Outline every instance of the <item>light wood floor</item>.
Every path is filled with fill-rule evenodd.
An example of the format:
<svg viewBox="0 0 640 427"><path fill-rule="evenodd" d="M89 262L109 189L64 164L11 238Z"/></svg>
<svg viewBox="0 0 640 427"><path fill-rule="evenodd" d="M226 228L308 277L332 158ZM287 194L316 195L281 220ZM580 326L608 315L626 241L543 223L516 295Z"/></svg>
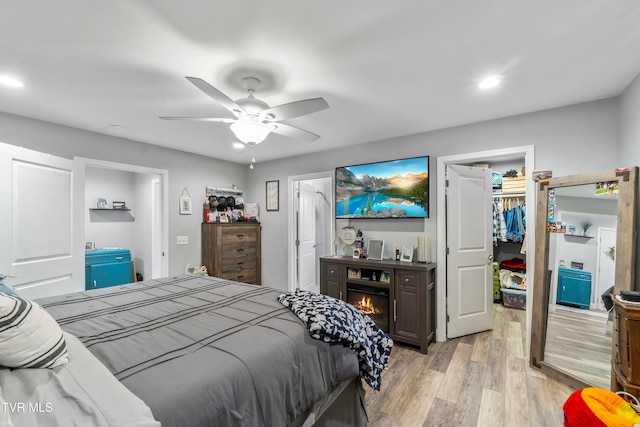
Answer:
<svg viewBox="0 0 640 427"><path fill-rule="evenodd" d="M573 389L547 377L529 366L524 358L525 336L525 311L507 308L497 303L494 307L494 330L455 339L442 343L432 343L427 356L411 347L395 344L391 355L390 368L383 373L381 390L377 392L365 386L370 425L374 427L393 426L481 427L490 426L513 426L520 427L563 426L562 405Z"/></svg>
<svg viewBox="0 0 640 427"><path fill-rule="evenodd" d="M612 335L607 333L607 318L590 315L584 310L571 311L560 307L554 311L550 311L548 317L548 324L545 348L545 361L588 383L601 388L610 389Z"/></svg>

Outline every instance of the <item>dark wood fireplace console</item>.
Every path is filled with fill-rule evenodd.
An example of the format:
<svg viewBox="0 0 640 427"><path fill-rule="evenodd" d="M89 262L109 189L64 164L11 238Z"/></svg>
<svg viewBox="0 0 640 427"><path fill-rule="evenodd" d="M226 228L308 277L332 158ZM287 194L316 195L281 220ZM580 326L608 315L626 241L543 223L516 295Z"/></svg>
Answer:
<svg viewBox="0 0 640 427"><path fill-rule="evenodd" d="M377 291L380 295L388 296L388 303L383 308L386 312L387 319L383 322L376 321L376 316L371 316L379 327L383 323L388 326L388 335L395 341L420 347L422 353L427 354L429 343L435 340L436 293L435 280L436 263L415 263L387 260L364 260L345 256L341 258L327 257L320 258L320 292L351 303L348 295L362 292L362 288L370 288L373 294Z"/></svg>

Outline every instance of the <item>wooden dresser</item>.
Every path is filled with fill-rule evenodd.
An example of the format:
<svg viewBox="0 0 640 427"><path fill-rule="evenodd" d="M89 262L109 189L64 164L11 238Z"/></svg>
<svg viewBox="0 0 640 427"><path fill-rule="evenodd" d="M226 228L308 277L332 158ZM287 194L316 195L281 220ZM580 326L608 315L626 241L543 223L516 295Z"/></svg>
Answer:
<svg viewBox="0 0 640 427"><path fill-rule="evenodd" d="M209 275L226 279L253 284L261 285L261 227L259 223L202 223L201 230L202 265L207 267Z"/></svg>
<svg viewBox="0 0 640 427"><path fill-rule="evenodd" d="M614 348L612 361L613 367L613 387L614 391L625 391L634 395L640 398L640 306L627 304L618 300L614 297L613 299L615 312L615 323L616 327L614 341Z"/></svg>

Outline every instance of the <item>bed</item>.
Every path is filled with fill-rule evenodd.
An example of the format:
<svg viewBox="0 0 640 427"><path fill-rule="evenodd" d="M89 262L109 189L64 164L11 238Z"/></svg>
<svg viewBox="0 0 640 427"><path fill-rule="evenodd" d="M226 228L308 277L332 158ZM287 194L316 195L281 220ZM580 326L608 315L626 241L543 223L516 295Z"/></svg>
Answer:
<svg viewBox="0 0 640 427"><path fill-rule="evenodd" d="M15 427L36 425L156 426L254 426L367 425L363 388L359 376L359 362L354 352L340 345L331 345L312 338L302 322L277 300L280 290L198 275L181 275L173 277L42 299L37 301L57 322L64 332L69 350L69 363L53 369L0 369L0 397L5 402L27 402L28 410L11 412L11 421Z"/></svg>

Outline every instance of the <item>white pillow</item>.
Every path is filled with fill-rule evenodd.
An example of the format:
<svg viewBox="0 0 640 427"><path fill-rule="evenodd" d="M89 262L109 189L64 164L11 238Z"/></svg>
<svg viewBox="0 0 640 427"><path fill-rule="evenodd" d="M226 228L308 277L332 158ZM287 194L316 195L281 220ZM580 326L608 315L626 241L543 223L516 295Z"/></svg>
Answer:
<svg viewBox="0 0 640 427"><path fill-rule="evenodd" d="M54 319L36 303L25 298L0 293L0 366L12 368L51 368L68 363L68 352L62 331Z"/></svg>

